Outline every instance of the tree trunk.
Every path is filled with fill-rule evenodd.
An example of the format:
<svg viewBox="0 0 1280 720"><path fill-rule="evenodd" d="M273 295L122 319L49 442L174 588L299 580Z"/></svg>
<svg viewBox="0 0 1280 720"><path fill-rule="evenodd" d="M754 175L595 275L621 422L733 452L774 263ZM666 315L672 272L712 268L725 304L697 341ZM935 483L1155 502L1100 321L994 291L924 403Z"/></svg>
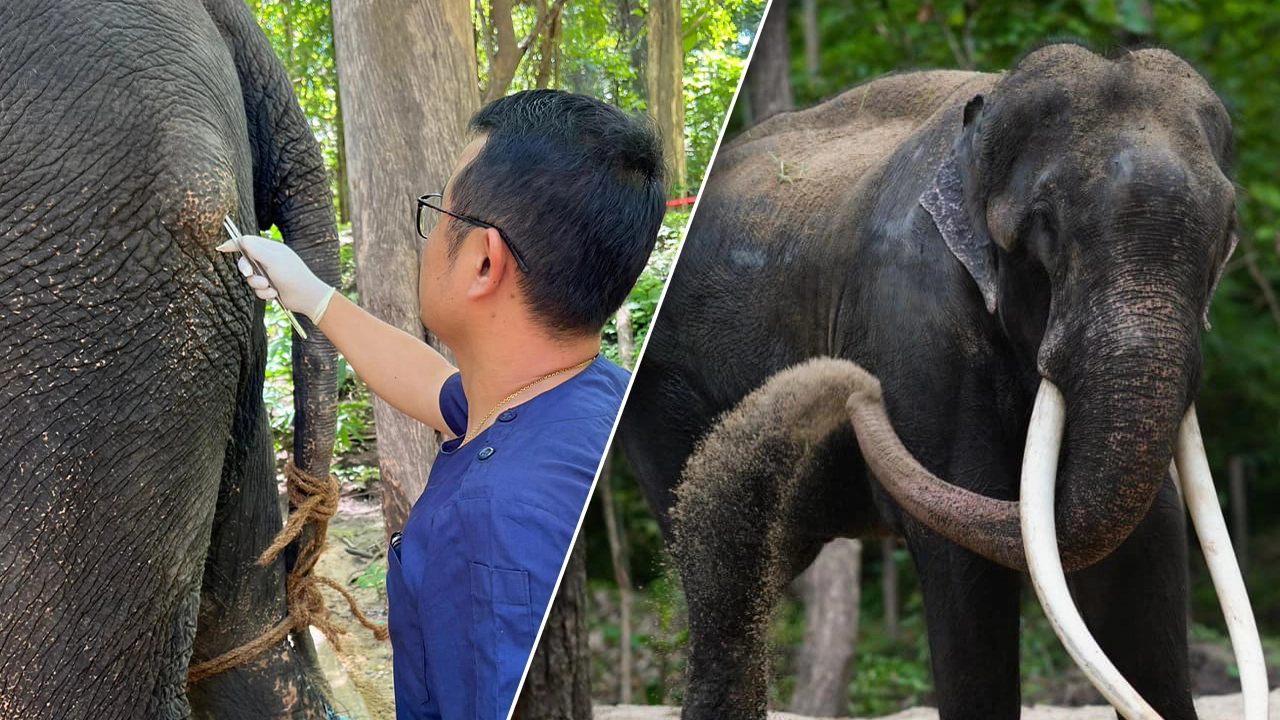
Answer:
<svg viewBox="0 0 1280 720"><path fill-rule="evenodd" d="M606 526L607 537L617 587L619 592L620 616L619 664L617 673L619 689L617 703L630 705L632 684L631 627L630 611L634 590L629 575L629 565L623 541L623 533L614 500L611 483L613 459L613 450L610 446L598 483L600 502Z"/></svg>
<svg viewBox="0 0 1280 720"><path fill-rule="evenodd" d="M645 98L647 91L647 54L646 21L639 0L616 0L616 9L618 26L617 33L620 45L618 50L627 52L634 73L633 77L625 81L636 96Z"/></svg>
<svg viewBox="0 0 1280 720"><path fill-rule="evenodd" d="M683 46L681 0L650 0L648 12L648 45L647 96L648 110L656 122L663 136L664 159L671 174L669 188L683 197L687 181L687 169L685 149L685 116L683 92Z"/></svg>
<svg viewBox="0 0 1280 720"><path fill-rule="evenodd" d="M491 47L487 76L488 81L483 93L483 101L487 103L506 95L521 62L530 48L543 33L550 33L549 27L554 22L558 23L559 16L567 0L556 0L549 6L544 3L540 6L534 27L524 39L518 40L514 31L513 0L491 0L487 28L492 34L487 47Z"/></svg>
<svg viewBox="0 0 1280 720"><path fill-rule="evenodd" d="M777 113L792 110L793 104L790 77L790 52L787 31L787 5L785 0L773 0L760 32L744 81L746 88L750 113L749 124L756 124Z"/></svg>
<svg viewBox="0 0 1280 720"><path fill-rule="evenodd" d="M529 666L524 685L515 709L514 718L521 720L590 720L592 713L590 693L591 677L591 659L587 645L586 604L585 584L586 574L585 546L580 536L572 548L560 587L555 597L536 651Z"/></svg>
<svg viewBox="0 0 1280 720"><path fill-rule="evenodd" d="M372 314L415 335L426 336L421 324L417 291L420 241L411 229L415 212L414 197L443 189L459 153L467 141L466 122L478 106L474 53L468 0L438 0L427 4L413 0L333 0L335 53L345 124L345 142L360 304ZM374 409L378 440L386 533L399 531L426 483L431 464L439 448L436 433L375 398Z"/></svg>
<svg viewBox="0 0 1280 720"><path fill-rule="evenodd" d="M806 611L804 641L799 653L797 682L789 710L797 714L818 717L838 717L847 713L849 672L856 643L859 617L861 563L861 541L839 538L828 543L799 580Z"/></svg>
<svg viewBox="0 0 1280 720"><path fill-rule="evenodd" d="M804 39L805 43L806 71L812 77L817 75L820 69L820 41L817 11L817 0L803 0Z"/></svg>
<svg viewBox="0 0 1280 720"><path fill-rule="evenodd" d="M340 89L335 99L335 133L336 137L335 162L336 205L339 224L351 222L350 192L346 154L344 121L342 115L341 93Z"/></svg>
<svg viewBox="0 0 1280 720"><path fill-rule="evenodd" d="M884 632L890 641L897 642L899 635L899 617L898 613L900 592L897 567L895 558L896 540L890 537L884 538L880 541L882 557L882 590L884 609Z"/></svg>
<svg viewBox="0 0 1280 720"><path fill-rule="evenodd" d="M540 47L539 67L536 79L536 88L543 89L550 87L554 75L553 70L561 34L562 21L561 14L557 13L549 22L548 27L541 40ZM540 5L541 10L546 13L546 0L541 0Z"/></svg>
<svg viewBox="0 0 1280 720"><path fill-rule="evenodd" d="M629 310L624 306L618 309L615 315L615 323L617 330L618 349L621 363L626 369L631 370L635 360L635 345L634 332Z"/></svg>

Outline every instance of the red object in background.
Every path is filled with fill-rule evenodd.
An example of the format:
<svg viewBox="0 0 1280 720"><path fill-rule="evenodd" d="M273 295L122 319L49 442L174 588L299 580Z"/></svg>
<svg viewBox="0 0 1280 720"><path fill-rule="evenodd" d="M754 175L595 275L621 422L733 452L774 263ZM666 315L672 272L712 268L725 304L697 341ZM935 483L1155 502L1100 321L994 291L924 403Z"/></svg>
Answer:
<svg viewBox="0 0 1280 720"><path fill-rule="evenodd" d="M696 200L696 196L679 199L671 200L667 202L667 208L693 204Z"/></svg>

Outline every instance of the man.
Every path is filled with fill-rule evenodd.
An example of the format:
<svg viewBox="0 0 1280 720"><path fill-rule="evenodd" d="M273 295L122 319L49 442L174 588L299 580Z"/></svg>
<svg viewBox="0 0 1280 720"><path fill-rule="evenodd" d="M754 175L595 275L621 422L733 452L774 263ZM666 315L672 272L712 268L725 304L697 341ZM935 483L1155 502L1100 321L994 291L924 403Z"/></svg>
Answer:
<svg viewBox="0 0 1280 720"><path fill-rule="evenodd" d="M628 374L599 354L601 328L628 294L652 251L665 209L660 140L648 124L589 97L539 89L502 98L481 109L469 123L476 137L463 151L444 193L419 198L418 233L425 238L420 275L421 320L456 355L457 369L420 339L378 320L317 279L285 245L246 235L240 246L269 276L255 275L243 256L238 264L259 296L311 317L374 393L404 413L450 436L434 462L428 486L389 549L387 579L397 718L504 719L511 706L627 385Z"/></svg>

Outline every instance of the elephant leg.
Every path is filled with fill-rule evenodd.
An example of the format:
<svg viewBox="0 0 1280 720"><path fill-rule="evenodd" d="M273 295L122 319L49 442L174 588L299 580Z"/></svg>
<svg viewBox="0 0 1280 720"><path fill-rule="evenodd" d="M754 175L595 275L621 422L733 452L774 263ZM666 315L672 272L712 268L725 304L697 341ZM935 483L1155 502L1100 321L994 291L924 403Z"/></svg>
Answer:
<svg viewBox="0 0 1280 720"><path fill-rule="evenodd" d="M286 618L286 574L284 554L265 568L255 562L282 527L281 505L274 470L274 457L267 415L261 399L263 370L260 366L247 369L246 376L258 380L245 382L229 443L204 576L198 625L192 661L193 666L247 643ZM322 676L314 661L309 637L303 642L280 642L246 664L223 671L191 685L188 691L194 717L215 719L250 718L328 718ZM257 333L255 357L265 357L264 339Z"/></svg>
<svg viewBox="0 0 1280 720"><path fill-rule="evenodd" d="M940 720L1016 720L1020 714L1019 636L1020 574L984 559L913 524L908 533L908 542L921 582L936 697Z"/></svg>
<svg viewBox="0 0 1280 720"><path fill-rule="evenodd" d="M1086 623L1108 658L1149 704L1166 720L1193 720L1197 717L1192 698L1189 673L1187 613L1188 593L1186 528L1182 504L1171 481L1166 481L1145 518L1126 541L1104 560L1069 577L1071 590Z"/></svg>

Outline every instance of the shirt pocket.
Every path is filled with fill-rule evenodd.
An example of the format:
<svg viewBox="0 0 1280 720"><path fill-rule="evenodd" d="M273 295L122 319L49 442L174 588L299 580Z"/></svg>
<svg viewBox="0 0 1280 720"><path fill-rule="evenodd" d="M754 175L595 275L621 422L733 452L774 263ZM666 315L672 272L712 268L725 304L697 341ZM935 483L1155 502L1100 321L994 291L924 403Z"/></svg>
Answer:
<svg viewBox="0 0 1280 720"><path fill-rule="evenodd" d="M387 576L388 616L388 627L393 653L393 679L396 702L401 711L424 707L430 699L428 671L423 630L419 621L416 603L406 584L401 559L401 541L394 537L387 553L388 569Z"/></svg>
<svg viewBox="0 0 1280 720"><path fill-rule="evenodd" d="M473 561L470 565L470 582L477 641L475 648L477 676L476 703L478 717L502 720L506 718L532 651L536 632L530 597L529 575L526 571L495 568Z"/></svg>

